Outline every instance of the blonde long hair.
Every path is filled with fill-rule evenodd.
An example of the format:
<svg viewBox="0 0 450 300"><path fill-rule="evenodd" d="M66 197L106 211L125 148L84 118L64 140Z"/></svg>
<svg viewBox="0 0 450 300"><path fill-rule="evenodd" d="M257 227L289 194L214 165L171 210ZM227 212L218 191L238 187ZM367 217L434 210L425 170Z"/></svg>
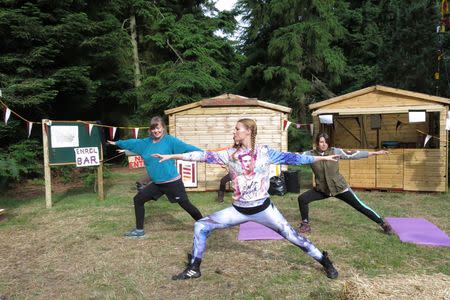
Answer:
<svg viewBox="0 0 450 300"><path fill-rule="evenodd" d="M237 121L239 122L236 123L240 123L243 124L246 129L251 131L251 155L253 158L254 154L256 141L257 129L257 125L254 119L244 118ZM235 145L236 150L233 154L233 158L236 159L235 154L242 148L242 144L240 143Z"/></svg>

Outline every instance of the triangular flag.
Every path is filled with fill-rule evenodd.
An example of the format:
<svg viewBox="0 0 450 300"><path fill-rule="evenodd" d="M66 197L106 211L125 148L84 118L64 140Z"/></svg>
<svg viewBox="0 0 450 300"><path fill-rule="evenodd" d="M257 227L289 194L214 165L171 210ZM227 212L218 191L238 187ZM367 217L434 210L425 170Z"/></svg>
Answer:
<svg viewBox="0 0 450 300"><path fill-rule="evenodd" d="M0 88L0 97L2 97L2 90Z"/></svg>
<svg viewBox="0 0 450 300"><path fill-rule="evenodd" d="M90 123L88 124L89 132L89 136L91 136L92 129L94 125Z"/></svg>
<svg viewBox="0 0 450 300"><path fill-rule="evenodd" d="M293 123L287 120L283 120L283 130L287 130L290 125Z"/></svg>
<svg viewBox="0 0 450 300"><path fill-rule="evenodd" d="M424 146L422 147L425 147L428 142L431 138L432 136L428 134L427 135L424 142Z"/></svg>
<svg viewBox="0 0 450 300"><path fill-rule="evenodd" d="M8 107L4 107L6 108L5 111L4 122L5 120L5 124L6 126L11 113L11 111Z"/></svg>
<svg viewBox="0 0 450 300"><path fill-rule="evenodd" d="M133 136L136 140L137 139L139 131L139 128L134 128L133 131Z"/></svg>
<svg viewBox="0 0 450 300"><path fill-rule="evenodd" d="M114 140L117 128L118 127L110 127L109 130L110 139L113 140Z"/></svg>
<svg viewBox="0 0 450 300"><path fill-rule="evenodd" d="M309 123L310 131L311 136L313 136L314 132L314 126L312 122L310 125Z"/></svg>
<svg viewBox="0 0 450 300"><path fill-rule="evenodd" d="M397 120L396 129L397 132L398 128L402 126L404 124L399 120Z"/></svg>
<svg viewBox="0 0 450 300"><path fill-rule="evenodd" d="M33 122L27 122L28 135L28 139L30 137L32 128L33 126Z"/></svg>
<svg viewBox="0 0 450 300"><path fill-rule="evenodd" d="M297 129L301 128L301 124L298 124L297 122L296 127Z"/></svg>

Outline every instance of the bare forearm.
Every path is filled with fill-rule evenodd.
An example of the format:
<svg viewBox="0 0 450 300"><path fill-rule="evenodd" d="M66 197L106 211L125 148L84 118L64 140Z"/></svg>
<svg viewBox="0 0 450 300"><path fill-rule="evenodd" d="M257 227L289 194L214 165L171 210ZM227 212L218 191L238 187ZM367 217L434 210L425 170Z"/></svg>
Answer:
<svg viewBox="0 0 450 300"><path fill-rule="evenodd" d="M380 151L369 152L368 154L369 158L371 156L381 155L385 155L389 154L389 152L385 150L378 150Z"/></svg>

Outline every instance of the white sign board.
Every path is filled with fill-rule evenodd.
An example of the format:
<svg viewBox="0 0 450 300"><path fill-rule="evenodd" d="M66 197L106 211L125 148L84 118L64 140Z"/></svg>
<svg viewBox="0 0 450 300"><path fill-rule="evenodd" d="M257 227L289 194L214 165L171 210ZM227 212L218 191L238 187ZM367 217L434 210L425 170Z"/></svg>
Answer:
<svg viewBox="0 0 450 300"><path fill-rule="evenodd" d="M416 123L425 122L426 120L426 112L424 111L409 111L408 114L409 119L409 123Z"/></svg>
<svg viewBox="0 0 450 300"><path fill-rule="evenodd" d="M333 115L329 114L331 115L319 115L319 120L321 124L333 124Z"/></svg>
<svg viewBox="0 0 450 300"><path fill-rule="evenodd" d="M51 125L51 148L79 147L78 126L59 126Z"/></svg>
<svg viewBox="0 0 450 300"><path fill-rule="evenodd" d="M81 148L75 148L74 151L75 151L76 167L83 167L100 165L99 152L99 148L97 147L85 147Z"/></svg>
<svg viewBox="0 0 450 300"><path fill-rule="evenodd" d="M189 161L177 160L177 168L182 179L183 183L185 187L196 187L198 186L197 173L197 162L191 161Z"/></svg>

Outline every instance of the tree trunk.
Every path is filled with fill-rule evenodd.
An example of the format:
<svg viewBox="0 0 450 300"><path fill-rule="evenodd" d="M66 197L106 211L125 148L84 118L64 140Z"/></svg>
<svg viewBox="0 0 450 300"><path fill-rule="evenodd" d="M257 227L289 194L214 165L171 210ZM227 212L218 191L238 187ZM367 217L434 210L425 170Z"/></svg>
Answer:
<svg viewBox="0 0 450 300"><path fill-rule="evenodd" d="M130 17L130 22L131 42L133 50L134 73L134 84L137 89L141 86L141 75L139 62L138 45L137 39L136 24L136 19L134 14L133 13Z"/></svg>

